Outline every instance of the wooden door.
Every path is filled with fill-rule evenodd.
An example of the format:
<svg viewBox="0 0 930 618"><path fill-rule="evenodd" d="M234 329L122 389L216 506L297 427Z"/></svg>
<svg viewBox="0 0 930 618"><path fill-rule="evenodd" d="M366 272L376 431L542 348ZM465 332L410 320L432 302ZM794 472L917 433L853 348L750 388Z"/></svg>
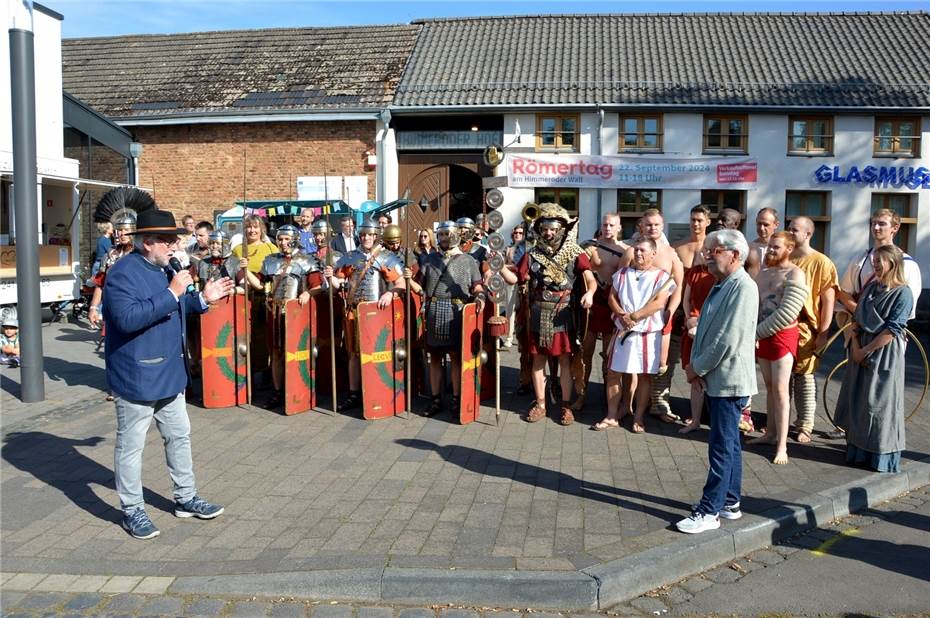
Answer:
<svg viewBox="0 0 930 618"><path fill-rule="evenodd" d="M415 203L405 208L409 221L402 221L401 226L406 229L408 225L412 235L415 230L427 228L432 229L434 224L447 219L449 210L449 166L445 164L440 164L427 167L413 165L405 166L400 179L401 186L409 190L409 199ZM420 201L425 199L429 204L425 211L420 205ZM405 244L410 241L405 238ZM405 179L406 174L410 180Z"/></svg>

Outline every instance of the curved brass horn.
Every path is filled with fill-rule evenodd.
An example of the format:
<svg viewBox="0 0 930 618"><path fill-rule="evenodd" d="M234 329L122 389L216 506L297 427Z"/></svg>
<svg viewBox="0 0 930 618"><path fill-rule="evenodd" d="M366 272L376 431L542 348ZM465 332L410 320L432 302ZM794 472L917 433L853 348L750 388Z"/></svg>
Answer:
<svg viewBox="0 0 930 618"><path fill-rule="evenodd" d="M538 206L534 203L527 203L523 208L521 212L522 217L524 221L528 224L532 224L536 219L539 215L539 210Z"/></svg>

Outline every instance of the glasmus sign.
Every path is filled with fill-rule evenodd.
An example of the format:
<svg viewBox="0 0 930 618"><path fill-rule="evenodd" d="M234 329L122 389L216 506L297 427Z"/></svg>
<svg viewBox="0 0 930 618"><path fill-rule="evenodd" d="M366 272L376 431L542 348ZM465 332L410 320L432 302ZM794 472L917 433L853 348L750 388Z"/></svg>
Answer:
<svg viewBox="0 0 930 618"><path fill-rule="evenodd" d="M818 183L827 184L845 184L849 183L875 186L916 189L930 189L930 169L925 167L885 166L868 165L861 167L853 165L843 170L842 166L832 166L822 165L814 171L814 177Z"/></svg>

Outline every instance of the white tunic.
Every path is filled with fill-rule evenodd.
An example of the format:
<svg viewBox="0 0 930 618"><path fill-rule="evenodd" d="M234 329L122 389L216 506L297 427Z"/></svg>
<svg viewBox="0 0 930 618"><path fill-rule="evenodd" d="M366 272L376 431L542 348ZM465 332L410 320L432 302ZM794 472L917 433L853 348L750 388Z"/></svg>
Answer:
<svg viewBox="0 0 930 618"><path fill-rule="evenodd" d="M659 310L634 324L632 329L633 333L624 339L624 332L617 319L618 332L615 336L611 352L610 367L612 371L631 374L658 374L661 360L662 330L664 326L663 310ZM624 312L634 312L644 307L661 286L670 278L670 274L660 269L641 271L628 267L619 270L613 277L613 288Z"/></svg>

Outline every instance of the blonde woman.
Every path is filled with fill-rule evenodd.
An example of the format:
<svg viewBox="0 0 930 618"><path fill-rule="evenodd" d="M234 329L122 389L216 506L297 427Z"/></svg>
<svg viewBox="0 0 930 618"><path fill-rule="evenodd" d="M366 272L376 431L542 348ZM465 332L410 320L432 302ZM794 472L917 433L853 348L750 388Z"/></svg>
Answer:
<svg viewBox="0 0 930 618"><path fill-rule="evenodd" d="M875 277L861 292L851 327L852 331L847 350L847 363L835 415L836 424L846 429L847 463L866 467L879 472L899 472L901 455L905 447L904 390L905 362L905 326L913 306L913 295L906 283L902 251L892 244L875 248L871 256Z"/></svg>

